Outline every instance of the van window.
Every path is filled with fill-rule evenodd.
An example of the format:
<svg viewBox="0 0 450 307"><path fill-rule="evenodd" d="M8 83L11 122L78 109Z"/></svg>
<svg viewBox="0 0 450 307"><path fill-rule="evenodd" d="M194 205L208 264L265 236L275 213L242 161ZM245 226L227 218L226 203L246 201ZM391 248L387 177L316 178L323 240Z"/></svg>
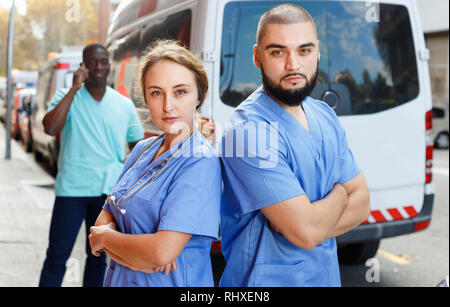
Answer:
<svg viewBox="0 0 450 307"><path fill-rule="evenodd" d="M115 89L123 95L130 98L137 103L140 103L139 93L138 89L137 78L139 71L139 59L141 54L140 43L140 32L136 31L126 37L113 53L113 61L111 71L113 73L114 85Z"/></svg>
<svg viewBox="0 0 450 307"><path fill-rule="evenodd" d="M158 39L173 39L179 41L189 48L191 29L191 22L192 14L191 10L186 10L174 14L169 16L156 24L152 24L146 27L143 31L142 40L142 44L141 49L144 51L148 46L151 43Z"/></svg>
<svg viewBox="0 0 450 307"><path fill-rule="evenodd" d="M369 8L365 2L327 2L329 38L328 47L331 61L330 72L333 82L345 85L349 93L352 114L368 114L386 110L407 102L417 97L419 92L416 56L408 12L405 6L380 4L378 16L368 16Z"/></svg>
<svg viewBox="0 0 450 307"><path fill-rule="evenodd" d="M141 94L139 77L141 60L147 47L153 42L158 39L174 39L182 42L185 46L189 46L191 31L191 18L192 14L191 10L185 10L169 16L161 21L159 18L158 23L151 23L145 27L142 31L138 30L119 40L120 44L115 44L111 50L112 55L111 74L108 83L122 94L132 99L137 107L146 107L145 102Z"/></svg>
<svg viewBox="0 0 450 307"><path fill-rule="evenodd" d="M260 70L255 67L253 63L253 47L256 42L256 36L257 26L261 15L270 8L279 4L278 1L265 2L259 1L253 2L230 2L225 6L222 35L221 61L220 82L220 93L222 101L226 104L234 107L240 104L244 100L262 83ZM323 1L309 1L300 3L313 17L316 22L320 42L326 42L325 6ZM321 60L319 64L319 68L318 83L328 83L327 48L320 47L321 55ZM298 4L299 1L293 3Z"/></svg>
<svg viewBox="0 0 450 307"><path fill-rule="evenodd" d="M338 115L367 114L383 111L400 105L418 97L419 90L416 57L408 11L403 5L379 4L373 7L367 5L365 1L356 2L352 1L289 1L306 9L313 17L317 25L320 44L321 58L319 66L319 82L312 96L317 99L322 99L322 94L329 88L339 95L341 107L335 110ZM252 60L252 48L256 40L256 29L260 16L268 9L278 4L277 2L231 2L225 7L222 37L221 72L220 92L222 100L227 105L236 106L261 84L260 71L254 67ZM375 10L376 14L372 16L370 10Z"/></svg>

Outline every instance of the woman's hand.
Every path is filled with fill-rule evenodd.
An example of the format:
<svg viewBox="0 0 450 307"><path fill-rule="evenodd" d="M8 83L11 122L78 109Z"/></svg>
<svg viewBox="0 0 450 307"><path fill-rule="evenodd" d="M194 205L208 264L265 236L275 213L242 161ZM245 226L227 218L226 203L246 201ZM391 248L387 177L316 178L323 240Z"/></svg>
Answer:
<svg viewBox="0 0 450 307"><path fill-rule="evenodd" d="M172 263L168 264L165 266L160 267L160 272L165 272L165 275L167 275L172 271L176 270L178 267L175 259Z"/></svg>
<svg viewBox="0 0 450 307"><path fill-rule="evenodd" d="M113 231L115 231L115 224L116 223L112 222L110 223L105 225L99 226L92 226L90 229L91 234L89 236L89 241L91 248L91 252L94 256L99 257L101 252L103 252L104 246L104 238L107 233Z"/></svg>

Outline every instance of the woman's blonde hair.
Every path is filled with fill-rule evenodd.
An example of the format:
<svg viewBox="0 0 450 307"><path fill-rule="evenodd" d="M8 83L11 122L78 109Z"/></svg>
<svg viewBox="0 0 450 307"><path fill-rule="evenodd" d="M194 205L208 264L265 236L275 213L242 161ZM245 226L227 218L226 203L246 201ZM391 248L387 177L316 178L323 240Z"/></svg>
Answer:
<svg viewBox="0 0 450 307"><path fill-rule="evenodd" d="M194 74L198 92L199 105L197 106L197 110L201 107L206 98L209 86L207 74L204 68L202 61L187 49L185 47L181 46L179 42L174 40L158 40L149 45L145 52L143 65L142 65L140 78L142 91L145 102L146 100L145 75L152 65L161 60L168 60L179 64L189 69Z"/></svg>

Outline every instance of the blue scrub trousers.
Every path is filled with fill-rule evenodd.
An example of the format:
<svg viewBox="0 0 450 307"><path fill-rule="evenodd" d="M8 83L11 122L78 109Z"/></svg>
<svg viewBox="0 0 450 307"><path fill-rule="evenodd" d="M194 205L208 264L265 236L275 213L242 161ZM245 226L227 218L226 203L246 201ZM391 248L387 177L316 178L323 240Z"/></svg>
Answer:
<svg viewBox="0 0 450 307"><path fill-rule="evenodd" d="M97 218L101 211L107 196L101 196L99 197L56 197L53 210L49 238L49 244L46 257L41 274L39 285L41 287L56 287L61 286L66 269L66 262L69 258L83 220L85 220L86 230L86 251L87 257L84 272L83 287L102 287L106 268L106 254L102 252L100 257L96 257L92 255L88 237L90 227L94 225Z"/></svg>

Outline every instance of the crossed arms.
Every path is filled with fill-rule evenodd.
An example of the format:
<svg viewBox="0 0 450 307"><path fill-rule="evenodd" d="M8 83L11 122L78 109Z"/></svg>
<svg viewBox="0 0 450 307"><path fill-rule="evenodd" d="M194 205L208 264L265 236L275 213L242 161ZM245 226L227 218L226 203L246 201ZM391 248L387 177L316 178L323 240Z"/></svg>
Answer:
<svg viewBox="0 0 450 307"><path fill-rule="evenodd" d="M92 253L97 256L103 251L107 253L114 261L133 270L148 273L153 273L163 271L167 274L172 270L177 269L176 259L192 236L191 234L172 231L161 231L151 234L144 234L140 235L134 234L125 234L115 230L114 216L106 210L102 210L96 222L94 227L91 227L91 233L89 237Z"/></svg>
<svg viewBox="0 0 450 307"><path fill-rule="evenodd" d="M271 226L293 244L301 248L309 250L330 238L338 236L349 231L363 222L370 215L370 205L368 188L364 177L361 172L356 177L341 185L337 183L332 190L325 198L311 203L306 195L301 195L276 204L271 205L261 209L262 212L270 222Z"/></svg>

